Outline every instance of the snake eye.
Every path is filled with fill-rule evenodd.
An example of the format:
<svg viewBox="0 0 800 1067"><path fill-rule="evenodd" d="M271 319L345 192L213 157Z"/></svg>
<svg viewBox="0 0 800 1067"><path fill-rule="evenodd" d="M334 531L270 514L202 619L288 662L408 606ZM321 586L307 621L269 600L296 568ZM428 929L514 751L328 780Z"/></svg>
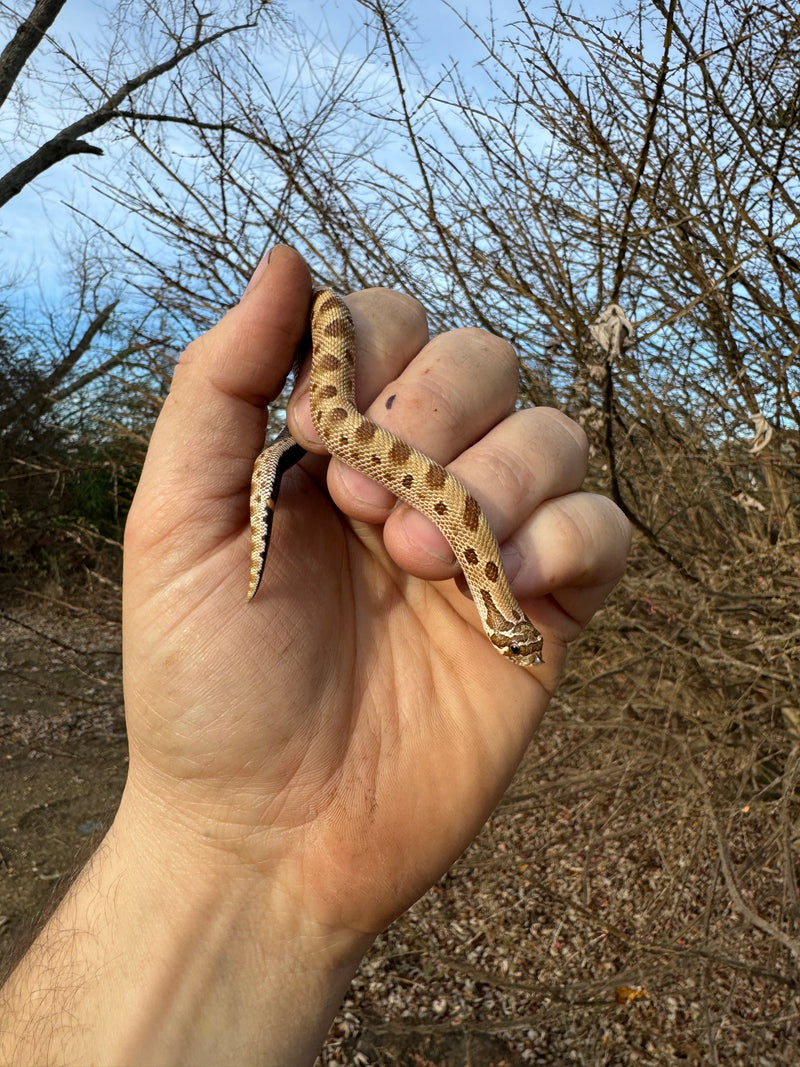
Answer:
<svg viewBox="0 0 800 1067"><path fill-rule="evenodd" d="M515 656L520 655L521 651L520 647L516 645L510 645L509 648L510 653Z"/></svg>

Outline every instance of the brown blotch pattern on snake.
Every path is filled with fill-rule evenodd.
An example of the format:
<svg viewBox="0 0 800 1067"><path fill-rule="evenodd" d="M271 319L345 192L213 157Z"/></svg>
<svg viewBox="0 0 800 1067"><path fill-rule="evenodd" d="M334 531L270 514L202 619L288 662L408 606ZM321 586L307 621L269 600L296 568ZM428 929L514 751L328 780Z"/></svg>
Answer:
<svg viewBox="0 0 800 1067"><path fill-rule="evenodd" d="M355 440L359 443L366 443L372 440L375 436L377 432L377 428L375 425L365 421L360 424L356 429L355 434Z"/></svg>
<svg viewBox="0 0 800 1067"><path fill-rule="evenodd" d="M341 366L341 362L336 356L329 352L325 351L319 355L315 354L314 358L317 359L321 370L327 373L335 373Z"/></svg>
<svg viewBox="0 0 800 1067"><path fill-rule="evenodd" d="M393 442L389 452L389 456L391 460L401 466L409 459L412 453L411 447L405 442L399 439Z"/></svg>
<svg viewBox="0 0 800 1067"><path fill-rule="evenodd" d="M425 479L427 484L433 488L441 488L445 483L447 479L446 471L440 465L431 462L426 470Z"/></svg>
<svg viewBox="0 0 800 1067"><path fill-rule="evenodd" d="M342 300L329 290L316 290L311 307L312 363L311 413L314 425L331 453L349 465L370 475L438 525L459 561L489 641L504 656L525 667L541 662L542 637L518 605L504 572L497 542L479 505L462 484L439 465L385 429L379 429L355 406L355 329L350 311ZM303 451L285 430L256 459L252 488L251 578L248 599L254 597L262 574L271 525L271 515L282 473L303 456ZM387 411L398 400L394 393L384 401Z"/></svg>
<svg viewBox="0 0 800 1067"><path fill-rule="evenodd" d="M481 510L476 500L471 495L467 495L465 502L463 515L465 526L471 531L475 531L479 524L481 517Z"/></svg>

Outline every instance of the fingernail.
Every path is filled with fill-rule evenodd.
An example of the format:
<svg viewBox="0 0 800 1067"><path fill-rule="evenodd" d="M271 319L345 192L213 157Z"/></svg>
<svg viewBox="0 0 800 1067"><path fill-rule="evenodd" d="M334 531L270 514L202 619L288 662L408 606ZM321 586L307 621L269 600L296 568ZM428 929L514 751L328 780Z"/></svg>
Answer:
<svg viewBox="0 0 800 1067"><path fill-rule="evenodd" d="M501 557L506 576L509 582L513 582L517 575L522 570L523 561L522 557L517 547L508 543L501 549Z"/></svg>
<svg viewBox="0 0 800 1067"><path fill-rule="evenodd" d="M242 295L242 299L256 286L266 270L274 250L274 246L261 258L246 287Z"/></svg>

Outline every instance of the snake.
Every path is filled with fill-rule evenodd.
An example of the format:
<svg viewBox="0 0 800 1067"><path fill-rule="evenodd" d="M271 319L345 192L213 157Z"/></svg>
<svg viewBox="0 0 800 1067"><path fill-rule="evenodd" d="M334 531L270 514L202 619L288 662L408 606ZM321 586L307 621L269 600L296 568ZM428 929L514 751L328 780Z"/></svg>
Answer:
<svg viewBox="0 0 800 1067"><path fill-rule="evenodd" d="M386 487L391 493L431 520L445 537L461 569L489 641L501 655L524 668L541 663L542 638L514 597L502 562L499 546L481 507L465 486L447 469L357 410L355 402L356 337L353 319L345 301L329 288L314 288L310 310L311 366L310 404L313 424L331 455ZM306 454L286 427L259 453L254 464L250 491L251 563L247 601L253 600L264 573L282 475Z"/></svg>

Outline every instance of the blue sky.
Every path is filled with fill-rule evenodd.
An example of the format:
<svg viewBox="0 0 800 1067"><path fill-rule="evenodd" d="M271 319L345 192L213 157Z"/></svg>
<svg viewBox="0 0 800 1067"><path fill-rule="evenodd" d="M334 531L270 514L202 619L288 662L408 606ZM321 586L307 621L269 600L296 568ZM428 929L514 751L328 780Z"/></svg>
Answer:
<svg viewBox="0 0 800 1067"><path fill-rule="evenodd" d="M116 172L109 167L124 168L125 155L112 145L106 157L80 156L66 160L50 170L5 206L0 216L0 240L3 246L3 276L12 278L18 298L31 307L58 287L58 278L66 248L75 229L75 216L68 204L113 227L118 226L114 208L92 189L92 177ZM467 75L480 51L452 11L440 0L408 0L408 8L416 26L409 42L416 59L432 73L443 67L451 57L459 59L462 74ZM347 49L363 20L363 9L353 0L290 0L283 8L309 28L323 45L335 52ZM98 28L117 7L113 0L68 0L51 30L56 40L69 48L74 41L79 54L87 55L94 51L100 61L104 50L97 46ZM24 157L33 145L26 145L25 128L11 125L8 104L0 121L0 141L5 167ZM517 0L495 0L491 4L480 2L456 5L479 13L481 23L491 11L500 25L519 16ZM52 112L53 91L44 95L29 78L23 85L32 113L47 119ZM275 80L281 78L283 57L275 55ZM609 11L594 2L583 4L584 11ZM89 140L104 143L102 133Z"/></svg>

